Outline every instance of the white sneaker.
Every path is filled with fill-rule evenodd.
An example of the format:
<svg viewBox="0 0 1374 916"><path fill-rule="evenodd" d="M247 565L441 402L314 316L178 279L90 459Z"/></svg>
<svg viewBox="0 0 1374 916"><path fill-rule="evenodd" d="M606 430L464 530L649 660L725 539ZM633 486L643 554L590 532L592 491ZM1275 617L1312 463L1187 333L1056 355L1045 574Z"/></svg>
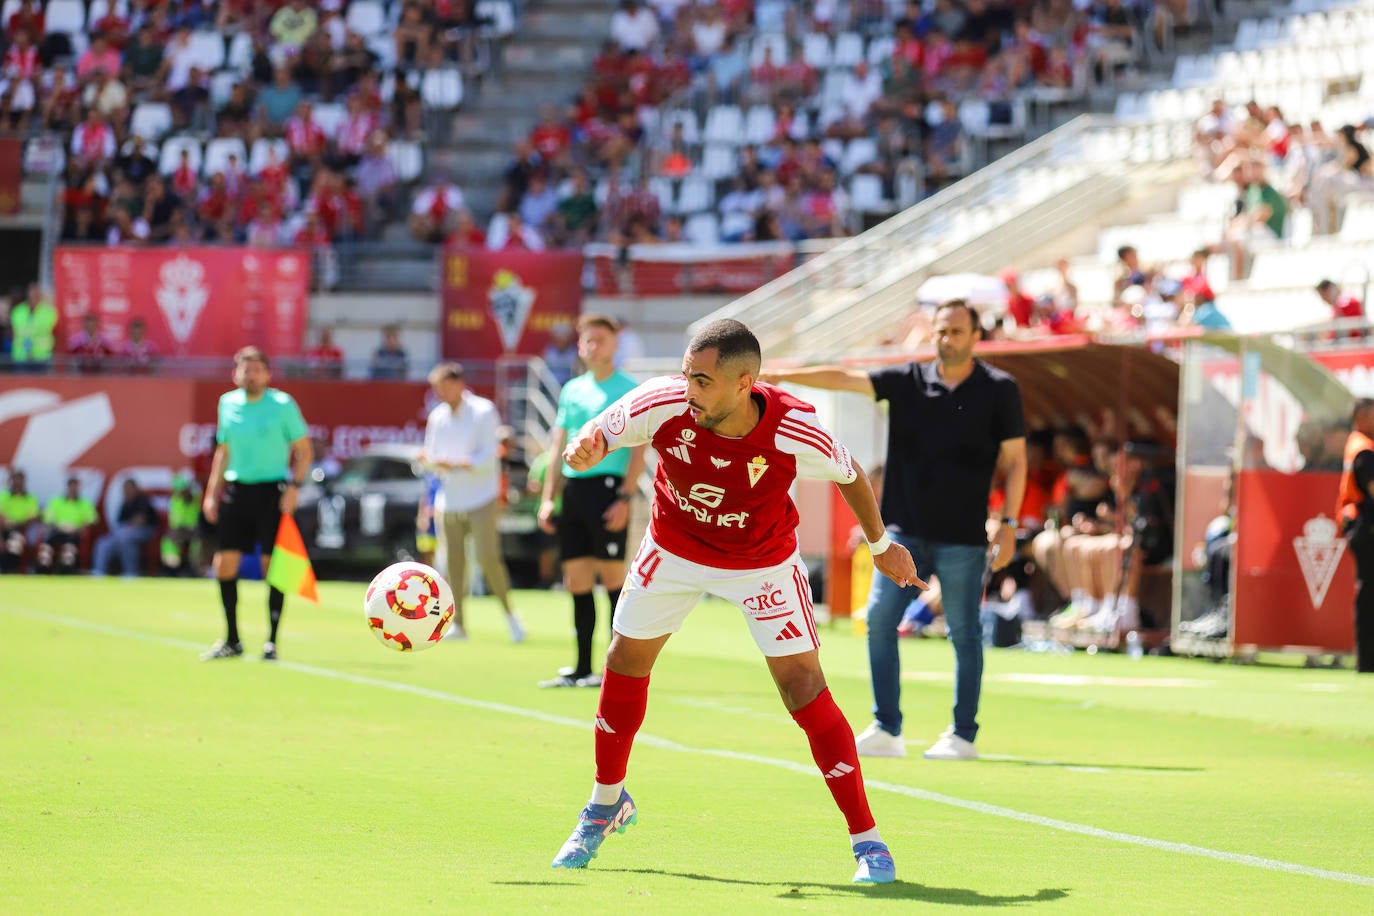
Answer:
<svg viewBox="0 0 1374 916"><path fill-rule="evenodd" d="M448 627L443 635L443 639L450 639L464 641L468 639L465 629L462 624L453 621Z"/></svg>
<svg viewBox="0 0 1374 916"><path fill-rule="evenodd" d="M507 622L509 627L511 639L513 643L518 644L524 641L526 636L526 632L518 616L513 612L507 616Z"/></svg>
<svg viewBox="0 0 1374 916"><path fill-rule="evenodd" d="M951 729L940 736L936 743L923 753L923 758L937 760L972 760L978 758L978 753L974 744L955 735Z"/></svg>
<svg viewBox="0 0 1374 916"><path fill-rule="evenodd" d="M875 721L856 737L856 746L859 756L884 757L906 757L906 750L904 738L893 735L881 727L879 723Z"/></svg>

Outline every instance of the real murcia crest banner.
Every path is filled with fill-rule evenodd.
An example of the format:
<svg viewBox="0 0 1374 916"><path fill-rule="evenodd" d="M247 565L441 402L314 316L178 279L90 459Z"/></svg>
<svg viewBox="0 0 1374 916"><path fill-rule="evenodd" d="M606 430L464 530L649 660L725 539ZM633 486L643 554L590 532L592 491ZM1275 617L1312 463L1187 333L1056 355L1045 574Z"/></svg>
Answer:
<svg viewBox="0 0 1374 916"><path fill-rule="evenodd" d="M1346 541L1338 536L1336 522L1322 515L1317 515L1304 523L1303 534L1293 539L1293 546L1296 551L1301 571L1314 609L1321 608L1341 558L1346 548Z"/></svg>
<svg viewBox="0 0 1374 916"><path fill-rule="evenodd" d="M445 358L490 359L506 355L541 355L549 342L551 330L558 325L574 326L582 306L582 256L580 252L517 252L474 250L455 247L445 251L442 272L443 333L442 350Z"/></svg>

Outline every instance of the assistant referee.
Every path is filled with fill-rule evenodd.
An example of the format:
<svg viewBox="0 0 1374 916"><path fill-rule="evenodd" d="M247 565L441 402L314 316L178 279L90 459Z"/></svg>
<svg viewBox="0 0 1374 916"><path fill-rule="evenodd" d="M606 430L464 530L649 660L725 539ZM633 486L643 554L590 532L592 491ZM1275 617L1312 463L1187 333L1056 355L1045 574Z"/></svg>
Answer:
<svg viewBox="0 0 1374 916"><path fill-rule="evenodd" d="M577 472L563 462L562 453L570 435L637 386L634 380L614 367L618 343L618 323L604 315L584 315L579 321L578 354L587 371L568 382L561 391L538 519L542 530L558 535L564 584L572 599L576 652L575 665L560 670L557 677L540 682L540 687L600 687L601 678L592 671L592 645L596 619L594 590L598 577L608 593L613 614L625 576L628 509L644 466L644 447L617 450L590 471ZM560 487L562 491L561 511L555 515Z"/></svg>
<svg viewBox="0 0 1374 916"><path fill-rule="evenodd" d="M213 568L218 581L226 622L226 637L201 656L203 660L236 657L243 654L236 619L238 575L242 554L261 547L265 572L282 514L295 512L299 488L312 462L312 453L307 426L293 397L269 386L271 375L267 358L259 348L249 346L235 353L233 379L237 388L221 396L218 405L217 445L202 505L206 520L218 526ZM262 650L265 661L277 659L277 632L284 605L284 593L269 586L269 636Z"/></svg>

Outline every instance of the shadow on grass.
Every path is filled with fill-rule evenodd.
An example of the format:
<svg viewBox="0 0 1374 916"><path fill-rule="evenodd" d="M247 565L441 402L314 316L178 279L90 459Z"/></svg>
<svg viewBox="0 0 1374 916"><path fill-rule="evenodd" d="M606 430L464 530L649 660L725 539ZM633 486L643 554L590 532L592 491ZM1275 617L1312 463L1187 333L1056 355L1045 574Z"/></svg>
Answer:
<svg viewBox="0 0 1374 916"><path fill-rule="evenodd" d="M987 895L971 889L938 887L900 880L892 884L882 885L830 884L809 882L799 883L778 894L777 898L802 900L829 897L861 897L879 899L903 899L958 906L1009 906L1056 901L1068 897L1068 890L1056 888L1042 889L1032 894L1018 895ZM628 874L652 875L731 885L763 887L777 887L791 882L767 881L754 881L670 870L642 868L638 869L601 869L601 871Z"/></svg>
<svg viewBox="0 0 1374 916"><path fill-rule="evenodd" d="M1107 763L1094 763L1024 759L1016 758L1000 758L983 756L977 762L985 765L992 764L1041 767L1048 767L1154 772L1195 773L1206 772L1205 768L1135 764Z"/></svg>

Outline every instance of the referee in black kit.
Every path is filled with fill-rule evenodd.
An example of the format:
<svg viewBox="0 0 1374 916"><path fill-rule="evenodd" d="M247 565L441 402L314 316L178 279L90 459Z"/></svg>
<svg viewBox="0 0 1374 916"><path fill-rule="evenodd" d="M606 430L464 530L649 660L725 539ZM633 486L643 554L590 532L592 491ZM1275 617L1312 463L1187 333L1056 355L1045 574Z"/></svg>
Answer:
<svg viewBox="0 0 1374 916"><path fill-rule="evenodd" d="M295 512L299 488L313 461L307 426L292 396L269 386L271 376L267 358L259 348L249 346L235 353L233 376L236 389L221 396L218 403L216 447L202 505L206 521L217 525L217 546L212 565L218 580L226 622L226 636L201 656L203 660L237 657L243 653L237 627L237 582L242 553L262 548L265 577L267 560L274 545L281 515ZM269 586L269 636L262 650L265 661L277 659L277 631L284 604L284 593Z"/></svg>

